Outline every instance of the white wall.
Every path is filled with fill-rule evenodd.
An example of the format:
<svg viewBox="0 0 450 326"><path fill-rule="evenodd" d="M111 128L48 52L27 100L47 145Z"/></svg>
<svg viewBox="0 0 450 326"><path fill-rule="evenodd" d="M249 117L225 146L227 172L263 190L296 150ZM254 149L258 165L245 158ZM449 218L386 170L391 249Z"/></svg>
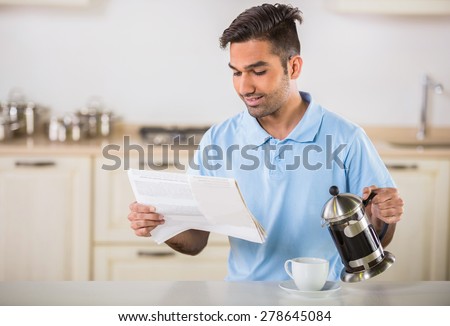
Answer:
<svg viewBox="0 0 450 326"><path fill-rule="evenodd" d="M11 87L20 87L30 99L51 107L52 111L59 114L75 110L84 105L90 96L100 96L109 107L129 122L145 124L215 123L245 109L235 94L231 84L231 73L227 67L228 53L219 49L218 38L231 21L244 9L263 2L259 1L221 0L212 1L204 0L92 0L92 6L83 8L28 7L0 6L0 100L6 100ZM318 102L360 124L373 125L381 124L415 126L419 118L421 74L427 73L444 84L446 91L442 96L432 96L432 123L450 127L450 17L402 17L359 15L344 15L326 11L320 0L292 0L304 12L304 23L300 28L304 62L303 74L299 80L300 88L311 92Z"/></svg>

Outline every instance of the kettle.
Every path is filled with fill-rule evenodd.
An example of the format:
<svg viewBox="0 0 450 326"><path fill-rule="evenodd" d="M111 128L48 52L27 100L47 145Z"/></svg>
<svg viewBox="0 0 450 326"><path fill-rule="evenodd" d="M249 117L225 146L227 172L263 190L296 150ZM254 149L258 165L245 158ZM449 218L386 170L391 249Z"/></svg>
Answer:
<svg viewBox="0 0 450 326"><path fill-rule="evenodd" d="M333 186L328 190L333 197L327 201L322 210L322 227L327 226L331 236L343 262L344 266L340 276L342 281L347 282L357 282L368 279L380 274L389 268L395 261L395 256L388 252L383 250L380 239L384 236L387 230L388 224L385 224L382 231L378 236L368 218L364 209L376 194L372 192L369 197L365 200L353 194L347 193L339 194L339 190L337 186Z"/></svg>

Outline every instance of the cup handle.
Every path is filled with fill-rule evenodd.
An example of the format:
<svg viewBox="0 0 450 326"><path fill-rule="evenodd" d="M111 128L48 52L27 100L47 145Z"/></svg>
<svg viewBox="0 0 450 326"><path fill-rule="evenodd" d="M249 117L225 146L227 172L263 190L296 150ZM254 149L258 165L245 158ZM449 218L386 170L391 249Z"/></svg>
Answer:
<svg viewBox="0 0 450 326"><path fill-rule="evenodd" d="M294 279L294 278L291 271L290 272L289 264L292 263L292 260L287 260L284 265L285 270L288 275L293 279Z"/></svg>

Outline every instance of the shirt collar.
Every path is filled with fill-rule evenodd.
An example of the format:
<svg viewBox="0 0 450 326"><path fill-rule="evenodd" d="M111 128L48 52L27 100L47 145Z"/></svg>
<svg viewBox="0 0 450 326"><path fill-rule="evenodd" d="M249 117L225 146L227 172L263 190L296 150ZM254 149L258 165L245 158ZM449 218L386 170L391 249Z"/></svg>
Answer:
<svg viewBox="0 0 450 326"><path fill-rule="evenodd" d="M243 113L243 116L241 126L241 132L246 144L250 145L254 145L257 147L262 145L273 137L263 129L259 123L256 118L252 117L246 109Z"/></svg>
<svg viewBox="0 0 450 326"><path fill-rule="evenodd" d="M300 121L286 138L300 143L313 141L320 128L324 112L322 107L316 104L309 93L303 92L299 92L303 100L309 103L306 112ZM243 113L243 117L241 123L241 131L247 144L252 144L256 147L261 146L273 137L262 128L256 118L252 117L246 109Z"/></svg>
<svg viewBox="0 0 450 326"><path fill-rule="evenodd" d="M302 99L309 104L305 113L301 120L299 122L286 138L301 143L310 142L314 141L315 137L317 134L321 125L324 112L322 107L314 102L310 94L305 92L300 92Z"/></svg>

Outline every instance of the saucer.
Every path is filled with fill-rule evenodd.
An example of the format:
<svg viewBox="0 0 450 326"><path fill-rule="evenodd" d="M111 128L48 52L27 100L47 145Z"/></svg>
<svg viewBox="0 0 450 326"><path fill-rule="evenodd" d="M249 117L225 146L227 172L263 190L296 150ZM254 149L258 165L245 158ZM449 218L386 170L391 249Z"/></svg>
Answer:
<svg viewBox="0 0 450 326"><path fill-rule="evenodd" d="M307 297L312 298L319 298L326 297L335 292L341 289L341 287L338 282L327 281L322 289L318 291L303 291L298 289L295 284L293 280L288 280L280 283L279 286L282 289L290 293Z"/></svg>

